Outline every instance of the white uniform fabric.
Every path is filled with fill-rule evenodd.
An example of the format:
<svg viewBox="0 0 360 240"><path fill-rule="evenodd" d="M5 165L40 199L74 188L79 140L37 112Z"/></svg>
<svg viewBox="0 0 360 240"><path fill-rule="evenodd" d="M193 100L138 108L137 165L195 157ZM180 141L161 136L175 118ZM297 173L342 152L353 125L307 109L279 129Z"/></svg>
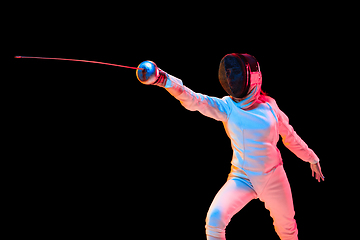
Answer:
<svg viewBox="0 0 360 240"><path fill-rule="evenodd" d="M191 111L198 111L204 115L223 122L227 134L231 140L233 152L232 165L228 180L216 196L210 207L206 220L206 231L208 240L225 240L225 229L232 216L242 209L251 199L258 198L264 202L274 220L275 229L281 239L298 239L291 192L287 178L283 168L281 155L276 145L281 134L284 145L305 162L316 163L320 160L315 154L297 134L289 123L289 119L278 107L274 99L260 95L261 83L257 78L253 80L248 95L243 99L234 100L228 96L221 98L212 97L194 92L183 85L182 81L168 74L165 88L180 101L185 108Z"/></svg>

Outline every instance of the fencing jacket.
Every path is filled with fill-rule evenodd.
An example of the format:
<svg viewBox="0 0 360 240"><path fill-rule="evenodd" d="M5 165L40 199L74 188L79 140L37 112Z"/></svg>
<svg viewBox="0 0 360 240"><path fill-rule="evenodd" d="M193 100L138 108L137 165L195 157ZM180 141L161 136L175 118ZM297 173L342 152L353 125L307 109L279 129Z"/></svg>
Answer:
<svg viewBox="0 0 360 240"><path fill-rule="evenodd" d="M250 179L255 176L265 175L270 172L278 166L282 164L282 159L279 151L276 145L281 134L283 144L298 157L304 161L312 163L320 162L317 156L297 134L289 123L289 119L279 108L273 98L260 95L261 82L252 85L247 96L243 99L234 101L231 97L227 96L222 98L212 97L195 92L183 85L182 81L168 74L167 82L165 87L174 97L178 99L185 108L191 111L198 111L206 116L222 122L225 128L227 134L231 141L233 152L232 164L235 168L245 172Z"/></svg>

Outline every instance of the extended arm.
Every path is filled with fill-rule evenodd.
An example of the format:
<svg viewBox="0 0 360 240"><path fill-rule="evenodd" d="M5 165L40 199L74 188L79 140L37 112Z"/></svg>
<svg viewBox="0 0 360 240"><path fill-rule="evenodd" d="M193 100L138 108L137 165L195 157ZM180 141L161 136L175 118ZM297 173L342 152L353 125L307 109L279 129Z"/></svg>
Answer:
<svg viewBox="0 0 360 240"><path fill-rule="evenodd" d="M230 112L230 108L224 99L214 97L210 97L204 94L196 93L190 89L183 85L181 80L160 70L160 76L158 81L154 85L160 86L165 88L170 94L180 101L183 106L187 109L191 111L198 111L204 115L219 121L226 121Z"/></svg>

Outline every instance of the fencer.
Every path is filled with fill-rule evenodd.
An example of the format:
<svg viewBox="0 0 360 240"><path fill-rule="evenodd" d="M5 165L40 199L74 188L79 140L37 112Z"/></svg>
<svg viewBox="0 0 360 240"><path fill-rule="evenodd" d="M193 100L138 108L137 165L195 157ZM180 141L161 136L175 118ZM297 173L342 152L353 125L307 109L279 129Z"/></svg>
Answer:
<svg viewBox="0 0 360 240"><path fill-rule="evenodd" d="M275 100L261 91L262 77L258 61L252 55L232 53L223 57L220 63L219 72L220 84L229 95L222 98L212 97L195 92L183 85L181 80L157 68L155 63L149 61L143 62L138 66L144 70L137 70L137 77L143 83L163 87L173 96L180 101L185 108L191 111L198 111L206 116L222 122L226 132L231 141L233 156L231 163L231 169L227 181L216 195L209 209L206 219L206 230L207 240L225 240L225 229L233 216L238 212L250 201L257 198L264 202L266 207L270 212L276 232L281 240L293 240L298 239L298 231L296 222L294 218L295 214L290 186L284 169L281 155L276 145L280 135L285 146L293 152L297 157L310 164L313 175L319 182L324 179L318 157L297 134L289 123L289 119L279 108Z"/></svg>

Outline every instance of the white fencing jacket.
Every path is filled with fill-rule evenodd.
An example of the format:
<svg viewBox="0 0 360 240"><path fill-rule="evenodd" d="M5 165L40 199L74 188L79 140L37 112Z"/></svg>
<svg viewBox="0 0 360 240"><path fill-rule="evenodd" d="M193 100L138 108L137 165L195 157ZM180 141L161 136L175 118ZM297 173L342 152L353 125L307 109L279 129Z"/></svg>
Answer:
<svg viewBox="0 0 360 240"><path fill-rule="evenodd" d="M222 98L212 97L202 94L196 93L183 85L182 81L168 74L167 81L165 87L174 97L178 99L185 108L191 111L198 111L206 116L223 122L226 132L231 141L233 152L232 164L236 169L244 171L251 181L251 176L256 176L265 175L270 172L282 163L281 155L276 145L281 134L283 144L298 157L304 161L312 163L320 162L317 156L297 134L289 123L289 119L279 108L273 98L260 95L261 81L253 81L248 94L245 98L234 101L231 97L227 96Z"/></svg>

